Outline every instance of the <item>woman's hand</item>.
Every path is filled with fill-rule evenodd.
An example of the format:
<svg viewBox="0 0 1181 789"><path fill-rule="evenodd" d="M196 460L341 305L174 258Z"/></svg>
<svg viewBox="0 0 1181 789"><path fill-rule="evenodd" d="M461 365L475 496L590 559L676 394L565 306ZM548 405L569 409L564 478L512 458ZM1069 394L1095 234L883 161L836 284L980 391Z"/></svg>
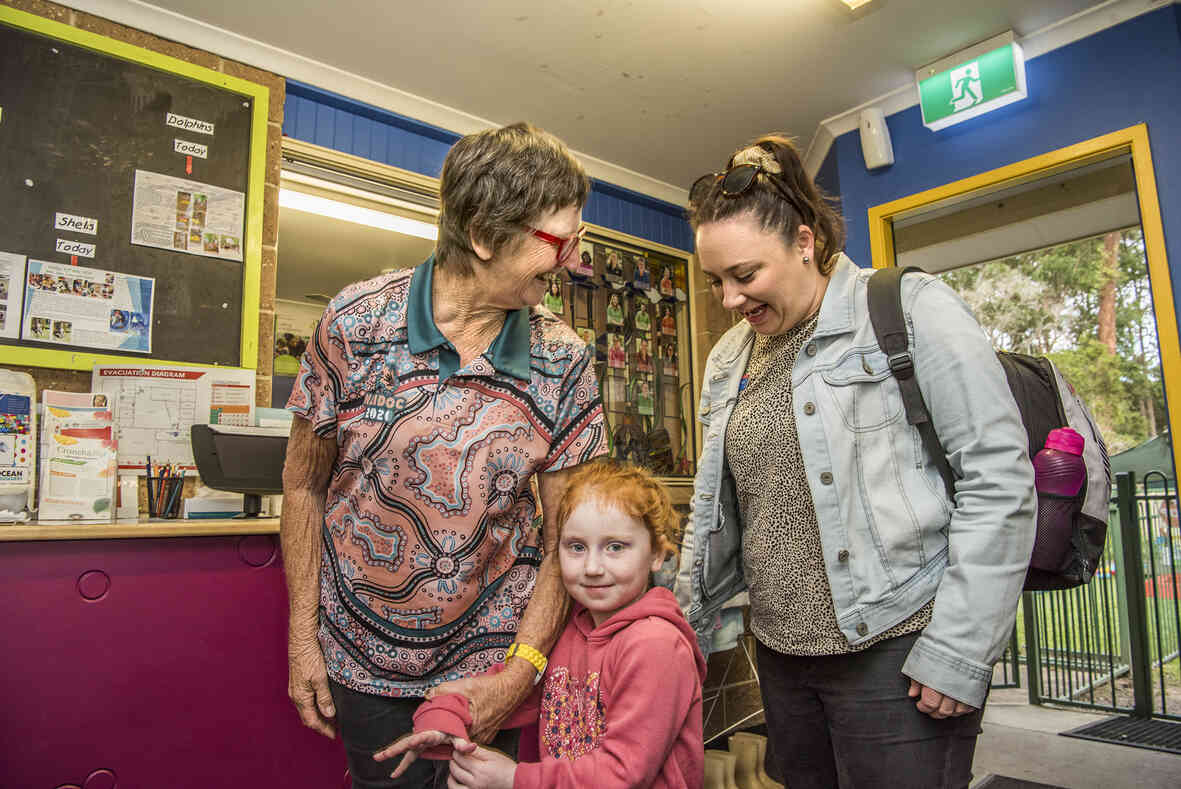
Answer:
<svg viewBox="0 0 1181 789"><path fill-rule="evenodd" d="M461 694L468 699L472 722L468 729L469 737L477 743L488 743L495 737L502 724L509 716L529 695L533 688L534 667L522 658L508 661L503 671L448 681L434 688L428 698L450 694Z"/></svg>
<svg viewBox="0 0 1181 789"><path fill-rule="evenodd" d="M950 717L955 717L974 712L975 708L958 701L916 681L911 679L908 693L909 697L918 699L916 705L917 709L935 719L942 719Z"/></svg>
<svg viewBox="0 0 1181 789"><path fill-rule="evenodd" d="M457 738L454 742L454 750L450 765L450 775L447 785L448 789L512 789L515 777L516 762L501 752L480 747L474 743Z"/></svg>
<svg viewBox="0 0 1181 789"><path fill-rule="evenodd" d="M295 705L304 725L329 738L336 738L335 708L330 692L327 672L321 650L314 637L301 642L292 634L289 638L289 697Z"/></svg>
<svg viewBox="0 0 1181 789"><path fill-rule="evenodd" d="M451 736L435 729L406 734L390 745L374 753L373 757L374 761L384 761L392 758L400 754L405 754L395 770L390 777L395 779L404 773L423 751L443 744L452 740Z"/></svg>

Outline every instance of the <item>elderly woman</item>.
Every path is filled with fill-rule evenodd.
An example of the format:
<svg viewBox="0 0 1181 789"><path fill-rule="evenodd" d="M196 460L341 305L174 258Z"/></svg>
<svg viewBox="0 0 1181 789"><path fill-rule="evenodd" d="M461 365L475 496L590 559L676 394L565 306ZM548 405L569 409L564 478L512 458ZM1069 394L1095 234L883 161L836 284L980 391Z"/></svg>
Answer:
<svg viewBox="0 0 1181 789"><path fill-rule="evenodd" d="M345 288L328 306L304 355L288 406L295 415L284 473L285 504L280 530L289 592L289 693L306 725L330 737L341 731L355 788L431 785L434 766L425 760L396 783L371 754L413 729L411 715L428 691L445 682L471 699L474 738L486 742L532 688L565 618L567 600L556 564L554 516L569 468L607 451L592 352L569 327L535 307L547 289L547 278L574 260L581 234L581 212L590 188L584 170L557 138L523 123L466 136L451 149L442 168L439 239L434 256L412 270L395 271ZM506 670L486 680L465 680L507 660ZM545 518L536 529L535 481ZM516 744L497 738L496 746L512 752Z"/></svg>
<svg viewBox="0 0 1181 789"><path fill-rule="evenodd" d="M954 500L948 500L939 471L905 416L899 390L872 330L865 297L869 275L842 253L843 220L822 198L788 139L770 135L736 151L724 172L703 176L691 190L690 215L703 274L722 304L743 318L714 347L707 362L700 411L706 437L695 485L691 529L677 586L682 603L705 645L726 602L746 588L769 738L789 787L966 787L991 671L1011 632L1034 536L1033 473L1017 408L989 342L965 304L939 280L925 275L906 277L902 295L913 360L935 428L957 477Z"/></svg>

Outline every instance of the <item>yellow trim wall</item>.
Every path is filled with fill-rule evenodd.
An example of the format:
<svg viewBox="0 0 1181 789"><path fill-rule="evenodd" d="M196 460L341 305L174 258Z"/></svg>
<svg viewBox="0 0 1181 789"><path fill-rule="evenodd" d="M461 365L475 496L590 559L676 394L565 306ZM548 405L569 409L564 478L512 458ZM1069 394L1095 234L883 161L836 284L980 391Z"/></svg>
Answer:
<svg viewBox="0 0 1181 789"><path fill-rule="evenodd" d="M229 90L252 99L252 115L248 181L246 203L242 320L239 367L255 369L259 366L260 306L264 219L264 184L267 172L267 153L270 87L254 82L37 15L12 8L0 6L0 23L38 33L82 47ZM128 357L91 352L3 346L0 350L0 359L4 364L63 369L91 370L95 363L128 363ZM182 359L168 360L151 359L134 362L152 364L189 363Z"/></svg>
<svg viewBox="0 0 1181 789"><path fill-rule="evenodd" d="M1136 181L1142 228L1158 333L1158 339L1170 426L1181 425L1181 349L1162 221L1148 130L1144 123L1133 126L869 208L868 223L872 264L875 269L895 265L892 222L902 215L931 207L940 202L977 192L994 190L1048 175L1056 171L1077 167L1094 160L1123 153L1131 153ZM1181 469L1181 446L1173 442L1175 467Z"/></svg>

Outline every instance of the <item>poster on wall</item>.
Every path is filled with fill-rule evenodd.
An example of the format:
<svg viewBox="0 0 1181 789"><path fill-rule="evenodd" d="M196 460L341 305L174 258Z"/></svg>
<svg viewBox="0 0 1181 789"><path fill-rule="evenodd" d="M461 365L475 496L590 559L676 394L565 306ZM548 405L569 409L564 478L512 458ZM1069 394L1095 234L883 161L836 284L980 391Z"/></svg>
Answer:
<svg viewBox="0 0 1181 789"><path fill-rule="evenodd" d="M636 393L636 401L638 413L645 416L650 416L654 415L654 399L650 379L646 377L641 377L638 381L638 385Z"/></svg>
<svg viewBox="0 0 1181 789"><path fill-rule="evenodd" d="M638 336L635 340L635 366L637 371L644 373L651 373L653 370L653 360L651 346L651 341L645 337Z"/></svg>
<svg viewBox="0 0 1181 789"><path fill-rule="evenodd" d="M0 338L17 339L20 333L24 290L22 286L25 271L26 257L12 253L0 252Z"/></svg>
<svg viewBox="0 0 1181 789"><path fill-rule="evenodd" d="M627 360L627 354L623 344L623 339L622 335L613 333L607 333L607 353L608 367L612 368L621 369L626 368Z"/></svg>
<svg viewBox="0 0 1181 789"><path fill-rule="evenodd" d="M564 306L562 284L560 276L556 274L550 274L547 278L547 289L543 299L544 306L556 315L561 315L564 311Z"/></svg>
<svg viewBox="0 0 1181 789"><path fill-rule="evenodd" d="M584 240L580 242L580 253L574 265L574 273L581 277L590 277L594 275L595 271L593 249L593 244L588 241Z"/></svg>
<svg viewBox="0 0 1181 789"><path fill-rule="evenodd" d="M255 378L253 370L172 366L95 365L92 377L92 390L107 396L115 409L115 425L119 446L118 464L121 469L131 469L143 474L148 456L156 463L174 463L188 469L195 469L189 432L193 424L253 425Z"/></svg>
<svg viewBox="0 0 1181 789"><path fill-rule="evenodd" d="M275 320L275 346L273 368L273 374L283 376L295 376L299 373L300 360L315 330L317 318L298 314L277 313Z"/></svg>
<svg viewBox="0 0 1181 789"><path fill-rule="evenodd" d="M651 327L651 317L645 302L637 298L632 298L633 324L637 330L645 332L650 331Z"/></svg>
<svg viewBox="0 0 1181 789"><path fill-rule="evenodd" d="M152 344L152 316L155 286L155 279L90 268L29 259L25 284L21 337L25 339L73 346L150 353Z"/></svg>
<svg viewBox="0 0 1181 789"><path fill-rule="evenodd" d="M242 245L246 194L237 191L137 169L135 176L132 217L131 244L167 249L183 253L237 261L243 261Z"/></svg>
<svg viewBox="0 0 1181 789"><path fill-rule="evenodd" d="M651 275L646 257L641 254L632 254L633 278L632 283L634 288L643 291L649 290L652 286Z"/></svg>
<svg viewBox="0 0 1181 789"><path fill-rule="evenodd" d="M662 372L668 376L676 376L678 372L677 365L678 365L676 343L675 339L665 338L660 342L660 351L662 366Z"/></svg>
<svg viewBox="0 0 1181 789"><path fill-rule="evenodd" d="M594 248L593 265L603 271L604 279L613 286L621 286L624 281L624 275L622 253L617 250L596 244Z"/></svg>

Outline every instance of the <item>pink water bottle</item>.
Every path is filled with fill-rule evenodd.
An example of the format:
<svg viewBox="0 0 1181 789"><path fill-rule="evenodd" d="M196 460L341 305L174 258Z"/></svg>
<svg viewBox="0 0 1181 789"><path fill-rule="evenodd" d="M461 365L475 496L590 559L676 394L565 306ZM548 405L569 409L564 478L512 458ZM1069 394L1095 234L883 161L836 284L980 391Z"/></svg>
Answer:
<svg viewBox="0 0 1181 789"><path fill-rule="evenodd" d="M1037 531L1030 567L1057 573L1069 556L1074 515L1079 506L1075 500L1087 477L1086 467L1082 456L1085 444L1084 436L1066 426L1050 431L1044 447L1034 456L1035 486L1038 496Z"/></svg>

